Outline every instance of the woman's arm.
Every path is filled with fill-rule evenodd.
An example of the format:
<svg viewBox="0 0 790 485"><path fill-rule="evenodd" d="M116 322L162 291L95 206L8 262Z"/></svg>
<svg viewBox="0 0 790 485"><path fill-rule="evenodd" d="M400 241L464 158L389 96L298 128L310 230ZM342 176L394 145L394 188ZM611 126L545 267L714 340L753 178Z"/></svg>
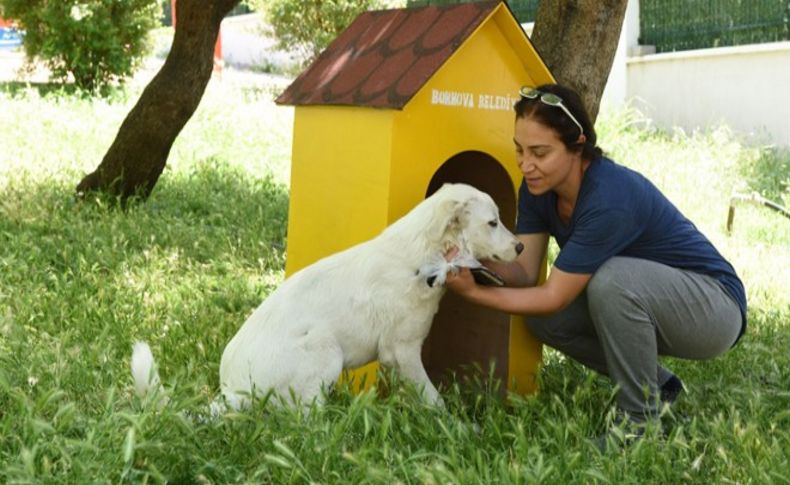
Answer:
<svg viewBox="0 0 790 485"><path fill-rule="evenodd" d="M477 304L512 314L534 315L551 314L561 310L575 299L584 289L593 274L584 274L568 273L554 267L545 283L541 286L516 288L480 286L476 284L468 268L463 268L458 274L448 273L446 282L446 286L466 299Z"/></svg>

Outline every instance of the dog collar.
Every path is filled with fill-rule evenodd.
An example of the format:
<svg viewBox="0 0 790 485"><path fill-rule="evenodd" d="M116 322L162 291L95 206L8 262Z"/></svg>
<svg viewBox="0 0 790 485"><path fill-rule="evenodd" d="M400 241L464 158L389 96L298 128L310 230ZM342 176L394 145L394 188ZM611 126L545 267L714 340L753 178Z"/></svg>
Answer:
<svg viewBox="0 0 790 485"><path fill-rule="evenodd" d="M429 287L433 287L435 283L437 276L438 275L431 275L426 278L426 282ZM415 272L415 276L421 277L421 272L418 268Z"/></svg>

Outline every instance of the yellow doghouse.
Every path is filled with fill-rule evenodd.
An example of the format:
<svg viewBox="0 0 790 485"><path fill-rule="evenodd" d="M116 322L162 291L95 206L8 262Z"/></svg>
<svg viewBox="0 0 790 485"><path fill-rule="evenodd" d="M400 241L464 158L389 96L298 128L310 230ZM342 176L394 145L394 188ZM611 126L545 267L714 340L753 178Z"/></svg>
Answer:
<svg viewBox="0 0 790 485"><path fill-rule="evenodd" d="M516 217L517 191L522 177L516 165L513 140L514 106L520 86L554 82L551 75L507 5L501 1L364 12L278 97L277 103L295 105L286 273L289 275L323 257L373 237L446 182L465 182L489 193L498 204L503 222L513 229ZM495 374L509 389L522 394L534 392L542 347L529 333L522 319L472 305L448 293L441 305L423 349L423 363L434 382L444 380L450 371L463 373L477 363L486 373L493 361ZM353 372L351 379L375 382L375 364Z"/></svg>

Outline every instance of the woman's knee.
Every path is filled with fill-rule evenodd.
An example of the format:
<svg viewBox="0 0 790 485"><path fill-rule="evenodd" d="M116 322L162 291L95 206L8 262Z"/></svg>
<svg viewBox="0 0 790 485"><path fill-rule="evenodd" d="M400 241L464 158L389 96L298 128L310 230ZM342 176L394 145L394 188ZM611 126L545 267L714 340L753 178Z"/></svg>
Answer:
<svg viewBox="0 0 790 485"><path fill-rule="evenodd" d="M583 293L577 300L560 312L546 316L531 316L526 318L526 324L532 335L542 342L554 347L563 346L566 342L575 340L580 335L589 335L594 333L593 326L587 306L586 297Z"/></svg>

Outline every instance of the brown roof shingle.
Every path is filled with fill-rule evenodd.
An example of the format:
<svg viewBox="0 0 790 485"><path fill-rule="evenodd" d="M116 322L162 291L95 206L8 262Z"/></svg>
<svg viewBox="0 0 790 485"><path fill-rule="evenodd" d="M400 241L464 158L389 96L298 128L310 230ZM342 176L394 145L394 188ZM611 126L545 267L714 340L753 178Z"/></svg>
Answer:
<svg viewBox="0 0 790 485"><path fill-rule="evenodd" d="M349 105L401 109L481 23L500 4L499 0L471 3L365 12L356 18L275 101L280 104L303 105Z"/></svg>

